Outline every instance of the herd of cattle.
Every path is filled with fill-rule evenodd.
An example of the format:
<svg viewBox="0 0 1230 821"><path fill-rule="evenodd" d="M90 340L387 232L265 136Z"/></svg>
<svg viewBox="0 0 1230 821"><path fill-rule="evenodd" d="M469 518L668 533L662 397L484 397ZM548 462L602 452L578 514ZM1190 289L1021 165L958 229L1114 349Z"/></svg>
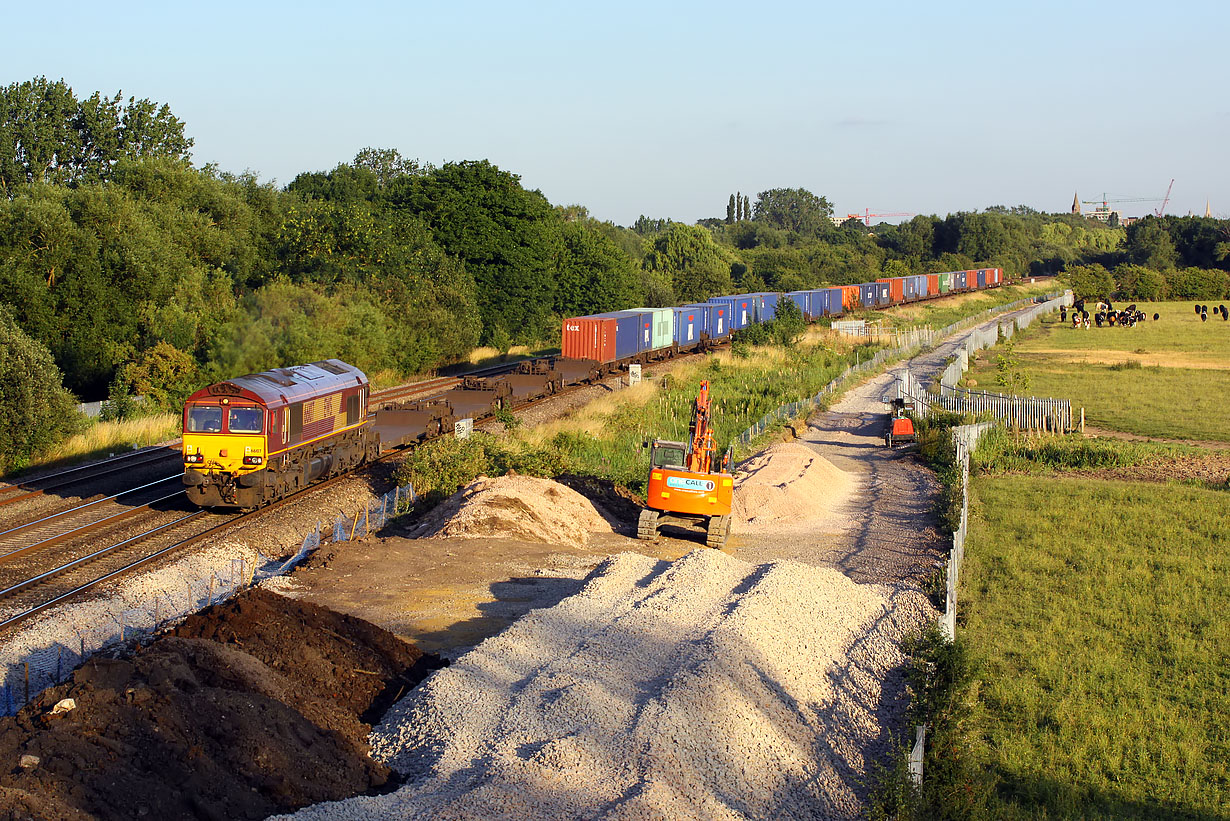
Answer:
<svg viewBox="0 0 1230 821"><path fill-rule="evenodd" d="M1133 327L1138 323L1146 320L1146 314L1138 309L1134 303L1121 310L1115 311L1112 304L1108 299L1096 304L1095 312L1092 316L1092 321L1098 328L1119 326L1126 327ZM1091 313L1086 309L1084 299L1077 299L1071 308L1071 323L1074 328L1090 328ZM1220 315L1223 321L1230 321L1230 310L1222 304L1212 308L1212 312L1215 317ZM1202 321L1208 321L1209 305L1195 304L1195 311ZM1068 320L1068 308L1061 308L1061 322L1066 324ZM1151 318L1156 321L1161 317L1155 312Z"/></svg>

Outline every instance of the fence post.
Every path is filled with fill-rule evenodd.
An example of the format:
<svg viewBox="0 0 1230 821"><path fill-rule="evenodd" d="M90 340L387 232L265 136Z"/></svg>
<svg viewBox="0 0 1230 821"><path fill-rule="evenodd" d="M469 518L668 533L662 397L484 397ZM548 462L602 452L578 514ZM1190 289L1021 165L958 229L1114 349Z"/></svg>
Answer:
<svg viewBox="0 0 1230 821"><path fill-rule="evenodd" d="M924 743L925 737L925 725L916 725L916 739L909 757L909 770L912 781L917 786L921 786L923 775Z"/></svg>

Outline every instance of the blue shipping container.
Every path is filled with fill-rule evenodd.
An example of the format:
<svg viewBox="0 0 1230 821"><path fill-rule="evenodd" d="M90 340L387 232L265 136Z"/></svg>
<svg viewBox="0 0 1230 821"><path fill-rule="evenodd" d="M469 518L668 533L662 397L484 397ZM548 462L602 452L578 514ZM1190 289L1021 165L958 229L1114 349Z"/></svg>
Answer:
<svg viewBox="0 0 1230 821"><path fill-rule="evenodd" d="M616 319L615 358L619 359L634 356L649 347L648 343L642 344L642 314L630 311L614 311L590 316L594 318L612 318Z"/></svg>
<svg viewBox="0 0 1230 821"><path fill-rule="evenodd" d="M957 271L955 275L956 288L963 290L967 289L967 276L965 271Z"/></svg>
<svg viewBox="0 0 1230 821"><path fill-rule="evenodd" d="M817 313L817 319L821 316L840 316L844 314L843 303L843 293L841 288L830 288L813 292L813 306L818 308Z"/></svg>
<svg viewBox="0 0 1230 821"><path fill-rule="evenodd" d="M673 308L674 318L674 343L682 347L687 347L697 344L701 339L702 332L707 334L707 327L708 317L711 305L687 306Z"/></svg>
<svg viewBox="0 0 1230 821"><path fill-rule="evenodd" d="M776 310L781 294L773 292L764 292L759 294L761 301L761 307L760 322L772 321L776 315Z"/></svg>
<svg viewBox="0 0 1230 821"><path fill-rule="evenodd" d="M729 330L734 331L741 330L756 322L757 298L752 294L737 294L739 295L709 298L708 303L724 305L727 311Z"/></svg>
<svg viewBox="0 0 1230 821"><path fill-rule="evenodd" d="M904 298L907 302L914 301L918 298L917 289L917 281L914 276L903 277L903 288Z"/></svg>
<svg viewBox="0 0 1230 821"><path fill-rule="evenodd" d="M987 273L986 269L981 269L977 271L977 287L984 290L987 286Z"/></svg>
<svg viewBox="0 0 1230 821"><path fill-rule="evenodd" d="M821 309L813 309L814 295L819 292L807 291L796 291L784 294L784 297L794 302L798 307L800 311L807 320L815 319L822 315Z"/></svg>
<svg viewBox="0 0 1230 821"><path fill-rule="evenodd" d="M877 283L862 283L858 285L860 292L860 303L865 309L877 306L877 293L878 287Z"/></svg>

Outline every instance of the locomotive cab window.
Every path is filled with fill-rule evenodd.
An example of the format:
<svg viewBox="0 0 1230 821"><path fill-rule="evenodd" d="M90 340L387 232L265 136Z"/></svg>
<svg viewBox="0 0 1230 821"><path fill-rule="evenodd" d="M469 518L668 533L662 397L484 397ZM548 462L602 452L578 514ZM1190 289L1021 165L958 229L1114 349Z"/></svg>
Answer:
<svg viewBox="0 0 1230 821"><path fill-rule="evenodd" d="M191 406L188 410L187 431L194 433L216 433L222 431L222 408L217 406Z"/></svg>
<svg viewBox="0 0 1230 821"><path fill-rule="evenodd" d="M263 429L263 412L260 408L242 407L232 407L229 412L228 426L231 433L261 433Z"/></svg>
<svg viewBox="0 0 1230 821"><path fill-rule="evenodd" d="M346 426L355 425L359 420L360 398L358 394L347 397L346 402Z"/></svg>

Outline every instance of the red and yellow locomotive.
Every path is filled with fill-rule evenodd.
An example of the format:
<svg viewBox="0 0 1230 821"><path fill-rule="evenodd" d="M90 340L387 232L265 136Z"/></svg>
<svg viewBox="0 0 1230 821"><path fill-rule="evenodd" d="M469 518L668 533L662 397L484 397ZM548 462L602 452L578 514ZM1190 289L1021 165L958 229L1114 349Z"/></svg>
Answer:
<svg viewBox="0 0 1230 821"><path fill-rule="evenodd" d="M306 365L276 369L223 381L195 392L187 399L183 420L184 483L190 500L201 507L256 508L299 490L319 478L340 474L376 456L380 439L372 432L367 413L369 382L363 372L339 360L331 359Z"/></svg>

